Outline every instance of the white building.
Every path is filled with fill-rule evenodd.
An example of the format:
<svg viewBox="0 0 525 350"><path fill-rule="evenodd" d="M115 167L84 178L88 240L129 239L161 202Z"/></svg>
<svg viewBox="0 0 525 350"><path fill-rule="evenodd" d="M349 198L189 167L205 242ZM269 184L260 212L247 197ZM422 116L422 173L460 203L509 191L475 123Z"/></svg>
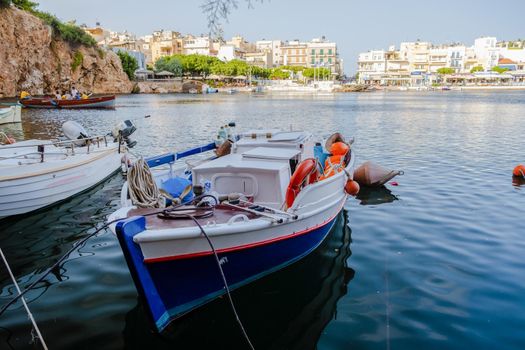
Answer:
<svg viewBox="0 0 525 350"><path fill-rule="evenodd" d="M221 45L218 50L217 58L218 58L223 61L226 62L236 59L242 60L245 56L245 52L233 45Z"/></svg>
<svg viewBox="0 0 525 350"><path fill-rule="evenodd" d="M212 41L209 36L205 36L197 37L189 36L184 39L184 54L188 55L192 54L209 55L211 54L212 45Z"/></svg>
<svg viewBox="0 0 525 350"><path fill-rule="evenodd" d="M279 66L283 64L283 59L281 49L283 42L280 40L261 40L256 42L256 52L269 52L271 55L271 60L272 61L268 62L269 67L275 67Z"/></svg>
<svg viewBox="0 0 525 350"><path fill-rule="evenodd" d="M330 42L323 37L313 39L307 43L307 67L322 66L330 69L333 74L342 74L338 60L337 46L335 42Z"/></svg>

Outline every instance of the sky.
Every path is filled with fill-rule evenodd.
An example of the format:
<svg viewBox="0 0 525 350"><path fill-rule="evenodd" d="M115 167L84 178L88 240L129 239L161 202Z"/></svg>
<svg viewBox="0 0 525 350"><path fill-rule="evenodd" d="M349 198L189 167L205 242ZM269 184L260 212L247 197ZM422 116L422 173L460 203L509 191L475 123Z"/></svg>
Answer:
<svg viewBox="0 0 525 350"><path fill-rule="evenodd" d="M345 73L352 74L356 71L358 54L373 49L386 49L391 45L398 47L400 42L420 40L432 42L436 44L456 42L472 45L475 38L483 36L494 36L501 40L525 39L525 26L523 22L525 11L525 0L502 0L498 1L476 0L443 0L435 1L407 0L272 0L252 0L252 6L248 6L247 0L237 0L238 4L222 27L227 40L238 33L250 41L265 39L298 40L306 41L323 36L337 43L340 57L344 59ZM146 1L124 0L95 0L83 1L61 0L38 0L40 9L54 14L62 20L77 20L78 24L93 26L99 21L104 28L115 31L127 30L141 36L162 29L197 35L208 33L207 19L201 8L205 0L150 0Z"/></svg>

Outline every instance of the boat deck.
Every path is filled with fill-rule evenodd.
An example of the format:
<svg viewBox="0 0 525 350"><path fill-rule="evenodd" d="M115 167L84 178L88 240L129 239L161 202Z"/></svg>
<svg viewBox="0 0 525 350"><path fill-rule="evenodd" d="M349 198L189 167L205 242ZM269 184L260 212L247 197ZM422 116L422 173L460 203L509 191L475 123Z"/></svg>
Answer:
<svg viewBox="0 0 525 350"><path fill-rule="evenodd" d="M131 210L127 213L127 217L138 216L145 216L147 229L155 230L179 228L196 226L193 220L187 216L181 215L177 218L164 218L158 215L146 215L161 211L159 208L137 208ZM192 210L193 206L186 212L194 216L201 225L206 225L211 223L222 224L226 223L235 216L241 214L245 215L249 220L256 218L256 215L246 211L224 205L219 205L214 208L210 208L211 215L198 218L199 213L205 212L201 210L197 211ZM183 212L173 211L172 214L179 214Z"/></svg>

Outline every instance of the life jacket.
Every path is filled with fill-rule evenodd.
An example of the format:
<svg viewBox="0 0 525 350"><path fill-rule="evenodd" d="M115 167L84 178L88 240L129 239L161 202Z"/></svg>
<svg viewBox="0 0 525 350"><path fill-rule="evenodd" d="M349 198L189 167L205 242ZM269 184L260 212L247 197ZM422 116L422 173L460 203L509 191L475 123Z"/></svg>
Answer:
<svg viewBox="0 0 525 350"><path fill-rule="evenodd" d="M328 157L325 162L324 172L320 179L325 179L334 175L342 171L346 167L345 161L345 157L349 150L349 146L342 142L333 143L330 149L331 156Z"/></svg>

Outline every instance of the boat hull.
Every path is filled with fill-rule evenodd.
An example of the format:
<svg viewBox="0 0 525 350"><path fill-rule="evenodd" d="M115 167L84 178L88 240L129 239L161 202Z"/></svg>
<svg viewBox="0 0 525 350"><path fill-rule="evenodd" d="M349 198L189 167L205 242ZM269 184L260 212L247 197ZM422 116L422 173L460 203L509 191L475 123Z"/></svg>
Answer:
<svg viewBox="0 0 525 350"><path fill-rule="evenodd" d="M33 172L28 176L17 175L9 177L7 169L0 177L0 219L10 216L22 214L50 206L91 188L115 173L120 167L122 155L115 149L104 152L97 156L89 157L75 165L69 166L44 167L46 163L38 163L31 165L23 165L31 167Z"/></svg>
<svg viewBox="0 0 525 350"><path fill-rule="evenodd" d="M90 98L86 99L70 100L58 100L50 98L32 98L20 100L20 103L29 108L65 108L69 109L80 108L115 108L115 95L111 96L103 96Z"/></svg>
<svg viewBox="0 0 525 350"><path fill-rule="evenodd" d="M214 255L197 256L192 258L159 261L150 263L145 262L139 245L134 242L133 237L137 234L145 230L145 217L134 217L118 223L116 229L117 235L133 278L140 296L144 298L149 308L149 314L158 331L161 331L173 320L196 308L225 294L224 285ZM218 256L230 288L235 289L287 266L307 255L323 242L336 220L339 210L321 225L315 226L308 231L295 235L294 232L289 232L286 239L278 240L266 244L219 253Z"/></svg>
<svg viewBox="0 0 525 350"><path fill-rule="evenodd" d="M0 124L15 123L21 122L21 107L19 106L10 106L12 107L4 108L0 108Z"/></svg>

